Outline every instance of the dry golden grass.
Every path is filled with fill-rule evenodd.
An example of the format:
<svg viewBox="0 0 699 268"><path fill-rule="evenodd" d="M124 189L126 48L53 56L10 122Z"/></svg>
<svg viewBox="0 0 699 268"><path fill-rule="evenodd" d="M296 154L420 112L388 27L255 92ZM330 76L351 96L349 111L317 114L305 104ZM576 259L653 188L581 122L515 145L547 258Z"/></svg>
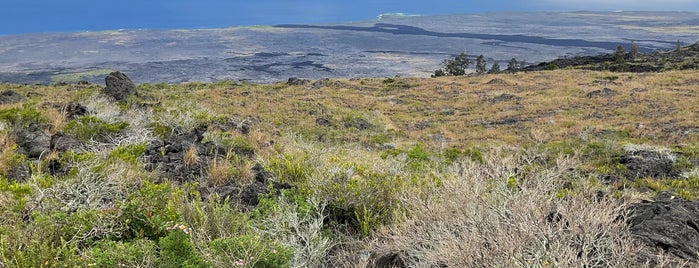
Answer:
<svg viewBox="0 0 699 268"><path fill-rule="evenodd" d="M8 162L15 153L16 144L15 143L11 136L7 133L0 132L0 173L7 172L10 167Z"/></svg>
<svg viewBox="0 0 699 268"><path fill-rule="evenodd" d="M219 186L226 184L231 178L232 172L232 165L228 161L219 159L214 159L209 165L207 168L207 179L210 185Z"/></svg>
<svg viewBox="0 0 699 268"><path fill-rule="evenodd" d="M199 153L196 147L197 146L191 145L183 154L183 163L186 167L190 167L199 164L200 160L199 155Z"/></svg>
<svg viewBox="0 0 699 268"><path fill-rule="evenodd" d="M459 146L497 143L520 144L529 142L533 139L543 142L598 134L607 131L628 132L629 139L647 143L684 144L699 142L699 133L695 125L699 116L699 79L694 78L697 71L686 71L649 74L615 73L569 70L462 77L422 78L397 78L385 83L383 79L339 80L338 86L317 88L292 86L282 84L262 85L240 85L224 88L210 87L188 92L176 91L180 98L189 99L216 113L261 119L254 128L263 133L274 133L281 130L302 133L320 131L327 135L335 129L341 132L340 141L365 141L373 134L363 134L343 129L342 120L350 113L357 113L376 125L375 134L393 130L399 138L393 141L398 143L402 141L430 143L436 135L443 138L441 146ZM588 93L608 87L618 93L613 97L587 97ZM315 123L318 118L328 118L333 125L329 127L321 127ZM515 96L512 100L496 101L504 94ZM165 103L170 98L159 96ZM166 92L150 92L156 96Z"/></svg>

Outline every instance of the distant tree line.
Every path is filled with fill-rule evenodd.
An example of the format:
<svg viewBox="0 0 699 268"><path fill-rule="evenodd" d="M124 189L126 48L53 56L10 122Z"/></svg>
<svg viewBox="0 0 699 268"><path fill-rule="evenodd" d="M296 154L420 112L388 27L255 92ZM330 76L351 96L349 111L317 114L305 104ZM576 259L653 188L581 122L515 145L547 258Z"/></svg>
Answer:
<svg viewBox="0 0 699 268"><path fill-rule="evenodd" d="M526 67L526 60L519 61L515 58L513 58L508 62L507 69L502 71L499 63L495 61L491 64L490 69L487 68L487 62L485 56L482 54L476 57L474 62L467 54L463 52L458 55L450 57L444 60L441 65L441 68L434 71L432 77L449 76L460 76L470 74L468 71L470 65L475 64L475 69L474 73L477 75L488 74L494 74L504 72L513 73L521 70Z"/></svg>

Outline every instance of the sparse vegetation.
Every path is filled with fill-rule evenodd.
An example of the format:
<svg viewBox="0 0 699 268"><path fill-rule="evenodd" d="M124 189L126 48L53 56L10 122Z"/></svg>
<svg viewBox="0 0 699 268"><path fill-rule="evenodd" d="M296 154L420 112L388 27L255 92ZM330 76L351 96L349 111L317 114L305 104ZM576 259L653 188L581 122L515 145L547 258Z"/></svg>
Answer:
<svg viewBox="0 0 699 268"><path fill-rule="evenodd" d="M495 63L488 74L460 77L329 80L324 87L312 90L280 83L267 85L219 83L215 84L141 85L138 98L122 103L109 102L92 87L69 91L63 86L10 86L15 91L41 93L21 103L0 104L0 267L372 267L386 259L397 260L409 267L471 267L484 265L499 267L678 267L686 261L641 243L627 227L628 207L666 192L686 201L699 199L699 134L696 129L699 89L695 70L648 74L616 73L573 70L503 74ZM73 136L81 146L56 149L37 157L25 156L17 131L37 122L48 137ZM46 115L63 112L57 102L80 101L89 113L75 117ZM452 67L467 67L470 60L458 57ZM508 67L522 68L517 60Z"/></svg>

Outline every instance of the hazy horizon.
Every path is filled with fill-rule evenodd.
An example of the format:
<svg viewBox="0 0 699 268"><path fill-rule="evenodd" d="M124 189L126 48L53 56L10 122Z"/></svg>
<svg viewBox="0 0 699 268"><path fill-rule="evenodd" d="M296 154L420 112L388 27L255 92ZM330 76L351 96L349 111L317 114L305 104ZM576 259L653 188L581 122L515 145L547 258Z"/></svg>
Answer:
<svg viewBox="0 0 699 268"><path fill-rule="evenodd" d="M374 19L380 14L397 13L424 15L498 12L569 11L699 11L699 5L690 0L664 0L610 1L592 0L585 1L569 0L558 1L548 0L498 0L486 2L472 3L455 0L447 0L436 2L409 0L404 1L394 0L364 0L348 2L331 2L316 0L299 0L295 1L269 0L238 2L225 2L210 0L191 2L183 0L157 0L149 1L125 0L116 5L94 1L80 0L55 2L48 0L7 0L0 15L0 35L54 32L94 31L124 29L177 29L214 28L238 26L290 24L306 24L359 21Z"/></svg>

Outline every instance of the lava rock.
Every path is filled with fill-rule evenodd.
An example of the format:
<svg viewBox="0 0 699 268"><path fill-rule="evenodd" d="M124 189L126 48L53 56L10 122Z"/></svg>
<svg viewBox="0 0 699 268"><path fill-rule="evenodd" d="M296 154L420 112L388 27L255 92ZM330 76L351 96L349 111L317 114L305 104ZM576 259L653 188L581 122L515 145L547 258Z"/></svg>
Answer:
<svg viewBox="0 0 699 268"><path fill-rule="evenodd" d="M517 97L517 96L505 93L497 96L492 99L491 100L492 103L504 102L513 101L517 101L521 100L521 97Z"/></svg>
<svg viewBox="0 0 699 268"><path fill-rule="evenodd" d="M629 150L623 155L621 157L619 161L626 169L626 175L630 178L671 178L680 176L680 171L675 166L675 161L674 157L670 152L666 152L650 149L640 149L636 150Z"/></svg>
<svg viewBox="0 0 699 268"><path fill-rule="evenodd" d="M118 101L122 102L126 101L129 96L137 94L135 85L129 77L125 74L117 71L118 72L113 72L106 76L105 81L106 86L102 92L112 97Z"/></svg>
<svg viewBox="0 0 699 268"><path fill-rule="evenodd" d="M72 135L67 135L63 133L59 132L51 136L50 147L53 150L59 153L70 151L82 151L84 148L84 144L76 137Z"/></svg>
<svg viewBox="0 0 699 268"><path fill-rule="evenodd" d="M317 118L315 122L316 122L316 125L321 126L323 126L328 127L332 125L331 121L329 119L325 118Z"/></svg>
<svg viewBox="0 0 699 268"><path fill-rule="evenodd" d="M26 100L26 98L18 93L14 91L10 90L5 90L7 91L0 92L0 104L9 104L21 102L25 100Z"/></svg>
<svg viewBox="0 0 699 268"><path fill-rule="evenodd" d="M406 253L399 251L386 251L388 252L372 253L369 262L366 267L369 268L403 268L408 267L406 263Z"/></svg>
<svg viewBox="0 0 699 268"><path fill-rule="evenodd" d="M586 95L588 98L601 97L609 97L614 96L618 94L618 92L609 88L605 88L601 90L596 90L591 92Z"/></svg>
<svg viewBox="0 0 699 268"><path fill-rule="evenodd" d="M10 169L6 174L8 179L19 182L23 182L30 178L32 174L31 169L29 163L24 162L13 166Z"/></svg>
<svg viewBox="0 0 699 268"><path fill-rule="evenodd" d="M648 246L664 250L684 259L691 260L697 260L697 252L699 252L699 202L695 201L685 201L666 193L664 194L659 194L654 202L636 204L630 207L630 216L627 222L629 225L631 233Z"/></svg>
<svg viewBox="0 0 699 268"><path fill-rule="evenodd" d="M39 124L32 123L27 129L21 129L15 130L12 134L18 147L18 152L24 154L30 158L38 158L43 155L49 153L51 144L51 139L49 135L44 132L41 128Z"/></svg>
<svg viewBox="0 0 699 268"><path fill-rule="evenodd" d="M360 130L364 130L374 127L371 123L366 120L362 118L354 118L356 119L349 120L345 122L344 126L347 128L354 128Z"/></svg>
<svg viewBox="0 0 699 268"><path fill-rule="evenodd" d="M69 102L63 109L66 114L67 119L70 120L74 119L81 116L88 114L88 108L76 102Z"/></svg>
<svg viewBox="0 0 699 268"><path fill-rule="evenodd" d="M301 79L296 77L292 77L288 79L287 84L288 85L292 86L305 85L309 83L310 83L310 81L305 79Z"/></svg>

